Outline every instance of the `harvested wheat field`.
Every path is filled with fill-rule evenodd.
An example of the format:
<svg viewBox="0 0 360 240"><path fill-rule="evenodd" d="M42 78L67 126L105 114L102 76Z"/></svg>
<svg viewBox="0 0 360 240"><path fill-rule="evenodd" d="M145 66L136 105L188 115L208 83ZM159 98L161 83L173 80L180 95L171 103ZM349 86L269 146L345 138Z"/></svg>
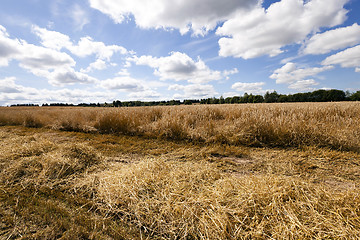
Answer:
<svg viewBox="0 0 360 240"><path fill-rule="evenodd" d="M0 239L360 239L360 102L342 103L259 104L120 108L98 108L22 107L0 108Z"/></svg>

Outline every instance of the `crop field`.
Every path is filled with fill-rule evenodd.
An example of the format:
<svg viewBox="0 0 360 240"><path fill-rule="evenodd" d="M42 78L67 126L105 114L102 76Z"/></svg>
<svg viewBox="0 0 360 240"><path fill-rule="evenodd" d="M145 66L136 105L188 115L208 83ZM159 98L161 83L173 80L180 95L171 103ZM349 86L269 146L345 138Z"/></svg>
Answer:
<svg viewBox="0 0 360 240"><path fill-rule="evenodd" d="M0 239L360 239L360 102L329 103L306 103L207 105L117 108L43 107L0 107Z"/></svg>

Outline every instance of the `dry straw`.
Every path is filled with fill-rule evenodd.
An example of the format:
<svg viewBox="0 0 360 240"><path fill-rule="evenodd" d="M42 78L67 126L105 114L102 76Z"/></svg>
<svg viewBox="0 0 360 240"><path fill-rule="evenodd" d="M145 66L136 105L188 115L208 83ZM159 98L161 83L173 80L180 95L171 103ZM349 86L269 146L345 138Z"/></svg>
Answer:
<svg viewBox="0 0 360 240"><path fill-rule="evenodd" d="M145 136L149 137L212 143L224 143L234 145L295 147L309 145L345 150L359 151L360 141L360 102L344 102L340 103L304 103L270 104L221 105L203 106L140 107L136 108L31 108L0 108L0 125L23 125L29 127L45 127L69 131L92 132Z"/></svg>
<svg viewBox="0 0 360 240"><path fill-rule="evenodd" d="M360 202L358 173L349 171L359 165L359 154L355 152L349 153L325 148L307 147L299 149L277 149L279 155L267 155L272 149L245 148L251 151L264 152L249 160L257 163L251 168L233 172L227 170L237 170L235 166L219 166L221 155L228 155L233 151L232 157L245 161L234 145L177 143L154 139L150 140L140 137L117 137L105 134L72 133L40 129L1 127L0 136L0 214L1 238L50 239L270 239L360 239ZM338 148L355 147L358 140L351 136L343 143L350 131L355 136L359 133L358 124L359 118L358 105L282 105L209 106L202 108L198 106L161 108L87 109L67 109L37 108L31 114L46 127L54 128L68 116L73 116L73 122L81 121L83 126L94 128L104 121L103 133L134 135L204 142L257 145L271 145L282 136L292 136L277 144L281 146L294 146L298 144L313 144ZM350 183L354 186L336 190L320 180L326 175ZM150 157L145 150L138 151L130 150L125 155L121 149L135 145L149 150L163 143L164 153ZM12 108L1 112L2 119L18 119L11 124L23 122L23 108L14 113ZM230 158L222 164L234 164ZM335 142L331 134L340 139ZM309 126L303 122L316 124ZM104 126L116 126L111 129Z"/></svg>

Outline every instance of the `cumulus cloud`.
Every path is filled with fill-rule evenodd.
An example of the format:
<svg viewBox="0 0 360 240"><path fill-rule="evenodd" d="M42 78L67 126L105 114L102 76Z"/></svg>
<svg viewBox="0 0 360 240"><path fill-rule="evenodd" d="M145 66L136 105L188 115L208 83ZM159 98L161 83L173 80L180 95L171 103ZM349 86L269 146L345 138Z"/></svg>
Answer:
<svg viewBox="0 0 360 240"><path fill-rule="evenodd" d="M232 89L233 89L239 92L244 92L256 94L261 94L265 93L265 89L264 91L262 87L265 85L265 82L246 83L244 83L246 82L237 82L232 85Z"/></svg>
<svg viewBox="0 0 360 240"><path fill-rule="evenodd" d="M137 79L133 78L128 75L122 75L122 76L109 79L100 82L99 85L101 87L110 90L116 90L129 93L127 94L128 99L148 101L152 101L157 99L162 96L156 91L157 87L161 86L163 85L156 82L147 82Z"/></svg>
<svg viewBox="0 0 360 240"><path fill-rule="evenodd" d="M27 70L37 76L47 78L50 84L57 86L61 86L65 84L86 83L95 83L97 80L83 73L77 72L73 69L76 63L71 56L65 53L54 50L59 47L51 48L46 48L30 44L23 40L11 39L3 28L0 37L0 64L3 62L7 65L8 61L14 59L19 62L19 66ZM4 47L7 51L1 51ZM3 61L1 61L3 57Z"/></svg>
<svg viewBox="0 0 360 240"><path fill-rule="evenodd" d="M29 69L30 72L36 76L46 78L51 85L56 86L60 86L78 84L76 83L83 84L89 84L98 82L98 80L86 74L87 73L79 72L75 71L73 68L69 67L60 67L56 69L51 71L45 69L41 69L35 68Z"/></svg>
<svg viewBox="0 0 360 240"><path fill-rule="evenodd" d="M15 83L16 79L15 77L6 77L8 78L0 79L0 105L8 105L15 104L20 102L25 103L32 103L32 98L34 98L34 96L38 94L38 90L34 88L25 87L17 84Z"/></svg>
<svg viewBox="0 0 360 240"><path fill-rule="evenodd" d="M85 69L81 69L81 72L88 73L86 72L90 72L94 70L102 70L107 68L107 66L106 62L100 59L97 59L96 61L92 63Z"/></svg>
<svg viewBox="0 0 360 240"><path fill-rule="evenodd" d="M73 54L79 57L86 57L92 55L96 55L97 58L103 60L110 60L114 53L127 54L128 52L124 47L116 45L107 45L102 42L95 41L90 37L84 37L79 40L77 44L72 43L69 36L55 31L51 31L37 26L33 26L32 30L41 40L41 44L45 47L58 50L65 49L69 50Z"/></svg>
<svg viewBox="0 0 360 240"><path fill-rule="evenodd" d="M218 93L214 88L214 86L208 84L204 85L200 84L196 84L184 85L175 84L170 86L169 86L168 90L178 91L182 91L184 93L180 94L176 94L174 95L174 99L180 99L191 98L195 99L206 98L214 97L214 96L218 95Z"/></svg>
<svg viewBox="0 0 360 240"><path fill-rule="evenodd" d="M216 32L218 35L223 36L219 41L220 50L219 56L232 56L246 59L258 57L264 55L275 56L283 52L282 48L287 45L294 43L299 43L305 39L310 33L317 32L322 27L333 27L343 23L346 18L347 11L343 6L350 0L311 0L307 1L299 0L283 0L274 3L267 9L260 7L255 7L252 11L244 12L240 12L235 16L224 23L223 26L218 28Z"/></svg>
<svg viewBox="0 0 360 240"><path fill-rule="evenodd" d="M21 44L19 40L15 39L10 39L5 27L4 27L0 25L0 66L8 66L9 61L14 58L18 55L20 54L19 47Z"/></svg>
<svg viewBox="0 0 360 240"><path fill-rule="evenodd" d="M277 84L288 84L288 88L293 89L300 91L312 91L316 89L313 86L320 84L310 77L313 77L322 72L327 71L333 69L333 66L316 67L310 68L298 68L295 63L289 62L282 67L274 71L274 72L270 77L271 79L275 79Z"/></svg>
<svg viewBox="0 0 360 240"><path fill-rule="evenodd" d="M278 69L276 69L270 77L271 79L275 79L277 84L293 84L300 81L307 80L306 78L317 75L318 74L325 71L333 69L333 67L331 66L318 67L308 68L298 68L295 63L289 62L282 67Z"/></svg>
<svg viewBox="0 0 360 240"><path fill-rule="evenodd" d="M33 25L32 28L32 32L41 39L41 43L44 47L60 51L63 48L68 48L72 46L72 43L69 36L63 34L56 31L50 31L44 28L41 28L37 26Z"/></svg>
<svg viewBox="0 0 360 240"><path fill-rule="evenodd" d="M235 68L231 70L225 70L224 73L225 76L231 75L235 74L239 72L237 68Z"/></svg>
<svg viewBox="0 0 360 240"><path fill-rule="evenodd" d="M128 94L128 97L131 99L141 101L153 101L159 99L162 95L156 91L154 90L152 90L148 89L150 90L146 90L139 92L132 92Z"/></svg>
<svg viewBox="0 0 360 240"><path fill-rule="evenodd" d="M145 90L145 88L142 83L142 82L129 76L121 76L123 77L118 77L105 80L100 82L100 86L107 89L117 90L132 91L134 92L141 91Z"/></svg>
<svg viewBox="0 0 360 240"><path fill-rule="evenodd" d="M117 74L117 75L124 76L130 76L130 74L128 70L128 68L124 68L120 70Z"/></svg>
<svg viewBox="0 0 360 240"><path fill-rule="evenodd" d="M337 53L326 58L322 63L322 65L334 65L338 64L342 67L348 68L349 67L354 67L356 72L358 72L360 67L360 45L353 47Z"/></svg>
<svg viewBox="0 0 360 240"><path fill-rule="evenodd" d="M0 63L3 65L7 65L10 60L14 59L19 62L19 66L29 71L35 75L47 78L50 84L57 85L77 83L88 83L93 82L96 80L82 73L75 72L73 68L76 63L71 56L63 52L60 52L54 49L42 47L30 44L23 40L13 39L7 34L5 28L2 28L0 36Z"/></svg>
<svg viewBox="0 0 360 240"><path fill-rule="evenodd" d="M20 90L15 83L16 78L14 77L6 77L8 78L0 79L0 93L19 93L20 91Z"/></svg>
<svg viewBox="0 0 360 240"><path fill-rule="evenodd" d="M70 72L66 75L70 76L66 79L74 79L82 80L81 83L89 82L93 82L94 79L89 78L83 75L94 70L103 70L110 66L116 65L114 63L110 63L110 59L115 53L119 53L124 55L132 52L127 51L124 47L116 45L107 45L102 42L95 41L90 37L84 37L79 40L77 44L73 43L67 35L55 31L51 31L34 25L31 31L41 39L41 44L46 47L47 51L55 51L59 54L66 54L58 52L63 49L66 49L76 56L83 58L93 55L95 55L97 59L86 68L85 69L81 69L81 73ZM60 83L59 81L55 81L51 80L52 83Z"/></svg>
<svg viewBox="0 0 360 240"><path fill-rule="evenodd" d="M49 49L36 46L32 44L28 44L26 41L22 40L15 39L11 39L5 28L1 26L0 31L0 58L3 58L3 62L9 63L7 62L13 59L19 60L24 66L28 66L30 68L35 66L35 65L47 67L51 67L60 64L67 64L74 65L74 61L68 54L58 52L54 50Z"/></svg>
<svg viewBox="0 0 360 240"><path fill-rule="evenodd" d="M218 23L227 19L233 15L237 11L251 8L259 2L256 0L224 0L220 1L216 0L199 0L195 1L191 0L174 1L162 0L147 1L137 0L127 1L129 0L120 0L116 1L108 0L90 0L91 7L100 11L103 13L108 15L113 19L115 23L121 23L130 16L133 16L137 25L142 28L162 28L169 29L178 28L182 34L187 33L191 28L194 32L194 34L204 34L210 30L214 29Z"/></svg>
<svg viewBox="0 0 360 240"><path fill-rule="evenodd" d="M85 84L94 83L98 80L86 74L80 72L76 72L74 69L70 68L71 69L62 69L56 70L45 75L46 78L49 79L49 83L56 86L61 86L67 84L71 84L80 83Z"/></svg>
<svg viewBox="0 0 360 240"><path fill-rule="evenodd" d="M56 69L60 67L70 67L75 66L75 61L68 54L51 49L40 47L32 44L28 44L22 41L22 45L17 46L21 53L15 58L20 61L20 66L29 70L36 69Z"/></svg>
<svg viewBox="0 0 360 240"><path fill-rule="evenodd" d="M172 52L170 56L157 58L156 57L148 56L135 57L128 60L134 61L138 65L146 65L150 67L155 69L154 74L160 77L161 80L165 80L186 81L199 84L204 83L215 80L219 80L231 74L234 74L237 70L228 71L223 73L218 71L211 70L199 57L196 62L186 54L178 52Z"/></svg>
<svg viewBox="0 0 360 240"><path fill-rule="evenodd" d="M360 43L360 26L356 23L351 26L336 29L312 36L307 42L306 46L303 51L304 54L323 54L328 53L334 50L342 49L351 46L353 46Z"/></svg>
<svg viewBox="0 0 360 240"><path fill-rule="evenodd" d="M73 45L67 48L72 52L70 53L72 53L80 57L86 57L95 54L98 58L103 59L109 60L113 55L114 53L119 52L122 54L126 54L127 50L123 47L116 45L106 45L102 42L99 42L95 41L90 37L84 37L82 38L81 38L77 45Z"/></svg>
<svg viewBox="0 0 360 240"><path fill-rule="evenodd" d="M308 79L306 80L300 80L296 82L289 85L288 88L293 89L300 91L313 91L316 89L312 86L315 86L319 84L318 82L317 82L313 79Z"/></svg>
<svg viewBox="0 0 360 240"><path fill-rule="evenodd" d="M70 103L93 102L102 102L109 101L116 98L116 94L112 92L96 91L90 91L78 89L62 89L54 90L42 89L38 89L30 87L25 87L16 83L16 77L7 77L9 78L0 79L0 105L7 105L23 103L35 103L39 104L46 103L52 103L63 102Z"/></svg>
<svg viewBox="0 0 360 240"><path fill-rule="evenodd" d="M240 71L236 68L235 68L231 70L224 70L223 74L226 78L228 80L230 75L233 75L238 73Z"/></svg>

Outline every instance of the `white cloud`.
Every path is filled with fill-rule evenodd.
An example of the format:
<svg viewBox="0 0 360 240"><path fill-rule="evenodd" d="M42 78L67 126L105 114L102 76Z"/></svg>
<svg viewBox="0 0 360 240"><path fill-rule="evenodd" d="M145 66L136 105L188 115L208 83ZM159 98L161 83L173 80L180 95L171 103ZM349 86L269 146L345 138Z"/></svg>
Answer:
<svg viewBox="0 0 360 240"><path fill-rule="evenodd" d="M151 67L155 69L154 74L160 77L161 80L165 80L186 81L193 83L205 83L214 80L219 80L223 78L223 74L219 71L213 71L199 58L195 61L186 54L178 52L172 52L170 56L157 58L156 57L148 56L135 57L129 60L133 61L138 65L146 65Z"/></svg>
<svg viewBox="0 0 360 240"><path fill-rule="evenodd" d="M143 90L145 91L136 92L132 92L128 94L128 96L131 100L132 99L140 101L151 101L158 100L161 96L161 94L156 91L152 90Z"/></svg>
<svg viewBox="0 0 360 240"><path fill-rule="evenodd" d="M358 66L355 70L355 72L360 72L360 68Z"/></svg>
<svg viewBox="0 0 360 240"><path fill-rule="evenodd" d="M76 63L68 54L51 49L46 48L37 46L32 44L28 44L22 40L22 44L17 48L22 52L15 58L20 61L20 66L29 70L36 69L56 69L60 67L70 67L75 66Z"/></svg>
<svg viewBox="0 0 360 240"><path fill-rule="evenodd" d="M130 91L134 92L139 91L143 91L146 89L145 88L142 83L142 82L136 79L132 78L128 76L124 76L122 77L118 77L110 79L105 80L100 82L100 86L107 89L118 90Z"/></svg>
<svg viewBox="0 0 360 240"><path fill-rule="evenodd" d="M110 90L118 90L124 92L128 92L128 99L136 100L151 101L158 99L162 96L156 91L157 87L163 86L157 82L147 82L133 78L128 75L122 75L122 76L109 79L100 82L99 85L101 87Z"/></svg>
<svg viewBox="0 0 360 240"><path fill-rule="evenodd" d="M265 93L265 91L262 87L265 85L265 82L246 83L243 82L237 82L233 84L231 88L239 92L244 92L256 94L261 94Z"/></svg>
<svg viewBox="0 0 360 240"><path fill-rule="evenodd" d="M80 83L85 84L94 83L98 80L85 74L80 72L76 72L74 69L70 68L71 69L62 69L56 70L44 76L48 79L49 79L49 83L56 86L61 86L67 84L71 84Z"/></svg>
<svg viewBox="0 0 360 240"><path fill-rule="evenodd" d="M225 98L230 97L239 96L239 93L237 92L226 92L221 95Z"/></svg>
<svg viewBox="0 0 360 240"><path fill-rule="evenodd" d="M117 75L124 76L130 76L130 74L128 70L128 68L124 68L120 70L117 74Z"/></svg>
<svg viewBox="0 0 360 240"><path fill-rule="evenodd" d="M72 53L80 57L86 57L95 54L99 59L108 60L112 57L114 53L119 52L122 54L126 54L127 50L123 47L116 45L106 45L102 42L98 42L94 41L91 37L84 37L82 38L81 38L77 45L73 45L67 48L72 52Z"/></svg>
<svg viewBox="0 0 360 240"><path fill-rule="evenodd" d="M318 83L312 79L309 79L305 80L300 80L296 82L289 85L288 88L293 89L300 91L313 91L317 89L313 88L313 86L320 84Z"/></svg>
<svg viewBox="0 0 360 240"><path fill-rule="evenodd" d="M227 80L229 79L229 75L233 75L238 73L239 72L237 68L235 68L231 70L224 70L223 74Z"/></svg>
<svg viewBox="0 0 360 240"><path fill-rule="evenodd" d="M32 73L37 76L40 77L46 78L51 85L56 86L72 85L77 83L84 84L89 84L98 82L98 80L82 72L78 72L73 69L74 68L68 67L60 67L56 69L51 71L44 69L36 69L38 68L29 69L31 73Z"/></svg>
<svg viewBox="0 0 360 240"><path fill-rule="evenodd" d="M2 27L0 37L0 63L6 66L10 60L14 59L19 62L19 66L29 71L35 75L47 78L50 84L57 85L77 83L90 83L96 80L82 73L75 72L73 68L76 63L71 56L65 53L52 49L38 46L30 44L23 40L11 39L7 33L5 28Z"/></svg>
<svg viewBox="0 0 360 240"><path fill-rule="evenodd" d="M224 73L225 76L231 75L235 74L239 72L237 68L235 68L231 70L225 70Z"/></svg>
<svg viewBox="0 0 360 240"><path fill-rule="evenodd" d="M83 10L81 6L77 4L75 4L72 9L70 13L71 17L73 20L76 30L82 30L84 26L90 22L87 12Z"/></svg>
<svg viewBox="0 0 360 240"><path fill-rule="evenodd" d="M97 80L83 73L76 72L73 68L76 63L68 54L52 49L38 46L30 44L23 40L12 39L11 40L4 30L3 33L0 37L0 49L6 48L7 50L0 56L5 57L5 63L12 59L19 61L19 66L29 71L37 76L48 78L50 84L58 86L66 84L83 83L92 83Z"/></svg>
<svg viewBox="0 0 360 240"><path fill-rule="evenodd" d="M276 69L270 77L271 79L275 79L277 84L293 84L299 81L306 80L306 78L311 77L309 76L314 76L322 72L333 69L333 67L331 66L318 67L308 68L297 68L295 63L289 62L282 67L278 69Z"/></svg>
<svg viewBox="0 0 360 240"><path fill-rule="evenodd" d="M197 84L183 85L176 84L169 86L168 90L181 91L184 93L182 94L176 94L174 95L174 99L185 99L185 98L189 99L193 99L208 98L216 96L218 94L212 85L205 85Z"/></svg>
<svg viewBox="0 0 360 240"><path fill-rule="evenodd" d="M41 28L33 24L32 28L32 32L36 35L41 39L41 43L44 47L57 50L59 51L63 48L68 48L72 46L72 43L69 36L63 34L56 31L50 31L44 28Z"/></svg>
<svg viewBox="0 0 360 240"><path fill-rule="evenodd" d="M35 97L35 95L37 95L39 91L36 89L22 86L15 83L16 78L14 77L6 77L8 78L0 79L0 105L5 106L3 105L8 105L22 103L35 103L32 101Z"/></svg>
<svg viewBox="0 0 360 240"><path fill-rule="evenodd" d="M35 34L41 39L41 43L44 47L60 50L64 48L69 50L73 54L79 57L86 57L92 55L96 55L97 59L105 60L109 61L113 54L117 52L121 54L125 54L129 53L124 47L116 45L106 45L102 42L95 41L90 37L85 37L81 38L77 44L72 43L67 35L54 31L50 31L46 29L37 26L33 26L32 29Z"/></svg>
<svg viewBox="0 0 360 240"><path fill-rule="evenodd" d="M48 103L56 103L60 102L67 103L95 102L101 102L110 101L116 98L116 94L112 92L96 91L90 91L78 89L61 89L57 90L39 89L34 88L30 87L25 87L16 83L16 77L8 77L10 78L0 79L0 87L0 105L7 105L23 103L33 103L37 104Z"/></svg>
<svg viewBox="0 0 360 240"><path fill-rule="evenodd" d="M15 82L16 78L14 77L6 77L8 78L0 79L0 93L4 94L9 93L19 93L20 91L20 89L16 86Z"/></svg>
<svg viewBox="0 0 360 240"><path fill-rule="evenodd" d="M342 49L347 47L356 45L356 44L360 43L360 26L356 23L351 26L339 28L315 35L309 39L306 46L303 51L303 53L308 54L324 54L330 52L334 50Z"/></svg>
<svg viewBox="0 0 360 240"><path fill-rule="evenodd" d="M299 43L305 39L310 33L317 32L322 27L332 27L341 24L345 21L347 12L343 7L349 0L311 0L307 1L299 0L283 0L274 3L267 9L259 7L247 12L240 12L234 17L225 22L222 27L217 28L216 34L223 36L219 41L220 50L218 55L223 56L229 56L240 57L246 59L258 57L264 55L275 56L283 52L282 47L294 43Z"/></svg>
<svg viewBox="0 0 360 240"><path fill-rule="evenodd" d="M333 65L338 64L342 67L354 67L357 72L360 66L360 45L357 46L353 47L337 53L326 58L322 63L322 65Z"/></svg>
<svg viewBox="0 0 360 240"><path fill-rule="evenodd" d="M23 40L11 39L5 28L1 26L0 31L0 66L7 66L9 61L13 59L19 61L19 66L27 70L37 76L47 78L50 84L57 86L61 86L65 84L86 83L94 83L98 80L84 73L97 69L101 70L107 67L105 60L109 60L112 55L116 52L126 53L127 51L122 47L114 45L107 46L101 42L94 42L90 37L83 38L79 41L78 45L74 45L70 42L69 37L60 33L40 28L36 26L32 26L32 31L41 38L43 47L30 44ZM64 48L66 48L76 55L83 57L94 54L99 58L95 62L91 63L89 67L78 72L73 69L76 63L72 57L66 53L59 51Z"/></svg>
<svg viewBox="0 0 360 240"><path fill-rule="evenodd" d="M102 70L106 69L109 65L114 66L114 63L110 63L110 59L114 54L118 52L123 55L128 54L134 54L131 52L127 51L124 47L116 45L107 45L102 42L95 41L90 37L84 37L79 40L77 44L71 43L70 37L64 34L55 31L51 31L34 25L32 27L32 32L38 36L41 40L42 45L50 50L51 49L59 51L63 49L66 49L76 56L83 58L93 55L97 56L97 60L89 65L87 68L79 70L83 73L87 73L96 70Z"/></svg>
<svg viewBox="0 0 360 240"><path fill-rule="evenodd" d="M85 69L81 69L80 71L85 73L90 72L94 70L103 70L107 68L107 66L106 62L100 59L97 59L96 61L92 63Z"/></svg>
<svg viewBox="0 0 360 240"><path fill-rule="evenodd" d="M237 11L250 8L257 4L258 0L224 0L220 1L216 0L199 0L195 1L191 0L174 1L162 0L147 1L137 0L127 1L129 0L120 0L116 1L110 0L90 0L90 6L108 15L117 23L121 23L122 22L131 15L133 16L137 25L142 28L163 28L167 29L178 28L183 35L192 29L196 35L198 34L202 35L215 28L218 23L227 19L233 15Z"/></svg>
<svg viewBox="0 0 360 240"><path fill-rule="evenodd" d="M126 61L124 65L124 68L129 68L133 65L132 64L130 61Z"/></svg>
<svg viewBox="0 0 360 240"><path fill-rule="evenodd" d="M9 35L4 27L0 25L0 66L8 66L9 61L16 57L16 56L20 54L19 47L21 44L19 40L15 39L11 39L10 40Z"/></svg>

